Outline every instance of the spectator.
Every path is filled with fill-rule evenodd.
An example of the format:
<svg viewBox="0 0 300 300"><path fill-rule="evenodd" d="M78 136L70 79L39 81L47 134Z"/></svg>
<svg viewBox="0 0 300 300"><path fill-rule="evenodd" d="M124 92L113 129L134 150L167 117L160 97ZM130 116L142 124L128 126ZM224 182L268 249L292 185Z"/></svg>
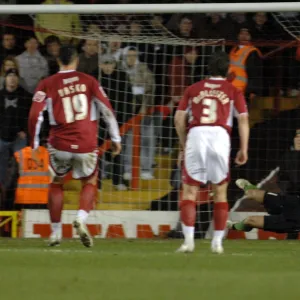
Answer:
<svg viewBox="0 0 300 300"><path fill-rule="evenodd" d="M0 48L0 54L1 52L0 59L0 64L2 65L3 60L8 56L16 56L20 54L20 50L16 45L16 39L14 34L7 32L8 33L4 33L2 37L2 44Z"/></svg>
<svg viewBox="0 0 300 300"><path fill-rule="evenodd" d="M183 18L187 18L187 19L191 20L192 26L193 24L194 32L193 37L203 38L203 37L205 33L205 15L203 14L193 14L189 15L183 14L174 14L168 19L170 20L166 20L166 28L172 32L179 33L177 32L181 30L179 29L178 31L178 24L180 24ZM182 26L184 25L183 23Z"/></svg>
<svg viewBox="0 0 300 300"><path fill-rule="evenodd" d="M247 27L247 17L245 13L232 13L231 16L232 22L233 20L234 32L234 37L235 39L238 34L238 33L242 27Z"/></svg>
<svg viewBox="0 0 300 300"><path fill-rule="evenodd" d="M133 100L132 87L125 72L117 67L117 63L114 57L110 55L106 54L100 58L100 70L101 70L99 78L101 85L104 89L108 96L116 114L117 121L118 121L120 126L128 121L132 116L133 112L132 107Z"/></svg>
<svg viewBox="0 0 300 300"><path fill-rule="evenodd" d="M27 142L27 122L31 101L31 95L26 92L19 84L19 75L17 69L9 69L5 75L5 87L0 92L0 165L0 182L2 186L5 186L5 179L10 153L17 151L26 146Z"/></svg>
<svg viewBox="0 0 300 300"><path fill-rule="evenodd" d="M86 32L88 36L94 36L98 37L100 36L102 32L100 28L97 24L89 23L89 21L86 27Z"/></svg>
<svg viewBox="0 0 300 300"><path fill-rule="evenodd" d="M145 115L141 123L141 178L145 180L150 180L154 178L152 172L152 166L154 162L155 146L155 138L154 133L153 118L148 111L154 104L154 95L155 87L154 76L145 63L140 62L138 58L138 50L134 47L128 47L124 49L123 60L119 63L120 68L126 72L132 86L132 92L134 96L133 112ZM131 180L132 162L132 145L133 139L132 132L130 132L126 135L124 157L124 180Z"/></svg>
<svg viewBox="0 0 300 300"><path fill-rule="evenodd" d="M120 126L127 122L132 116L132 109L133 97L131 89L131 85L128 80L127 74L121 70L116 68L116 61L114 57L110 55L103 55L100 59L100 74L99 78L102 86L109 98L113 108L116 114L116 118ZM118 190L127 190L127 187L124 183L123 176L124 170L124 166L121 158L122 154L115 157L111 158L113 164L112 169L112 180L114 187Z"/></svg>
<svg viewBox="0 0 300 300"><path fill-rule="evenodd" d="M144 32L143 27L142 20L140 20L136 18L132 18L130 21L129 26L129 36L133 38L135 40L137 40L137 42L130 42L125 45L128 46L137 47L140 57L140 59L144 62L146 61L148 52L151 52L149 48L150 46L151 48L152 44L143 43L139 42L147 33L148 32Z"/></svg>
<svg viewBox="0 0 300 300"><path fill-rule="evenodd" d="M79 56L79 64L77 69L78 71L86 73L90 75L97 75L98 65L99 65L98 61L99 41L95 40L85 40L83 45L82 48L83 52Z"/></svg>
<svg viewBox="0 0 300 300"><path fill-rule="evenodd" d="M212 13L207 16L205 27L205 32L203 36L203 38L210 39L222 39L231 40L233 39L233 35L234 29L233 22L227 19L224 19L222 15L217 13Z"/></svg>
<svg viewBox="0 0 300 300"><path fill-rule="evenodd" d="M196 38L194 30L192 17L188 15L182 15L179 21L178 27L176 31L175 29L175 33L178 37L185 38Z"/></svg>
<svg viewBox="0 0 300 300"><path fill-rule="evenodd" d="M60 50L61 44L60 40L57 36L51 35L52 36L48 36L45 40L45 48L46 52L45 57L48 63L49 73L49 75L52 75L58 72L59 70L59 66L57 60Z"/></svg>
<svg viewBox="0 0 300 300"><path fill-rule="evenodd" d="M295 51L294 47L286 49L283 58L283 64L286 68L285 67L284 80L283 85L286 84L287 86L287 96L290 97L295 97L299 96L300 82L300 43L298 43L296 50L296 56L294 51Z"/></svg>
<svg viewBox="0 0 300 300"><path fill-rule="evenodd" d="M203 73L197 69L200 65L198 54L198 50L193 47L186 47L185 52L183 56L175 56L172 60L169 67L169 78L170 94L171 100L174 106L177 106L178 102L183 94L185 89L190 85L201 79L199 75Z"/></svg>
<svg viewBox="0 0 300 300"><path fill-rule="evenodd" d="M171 109L171 114L168 119L164 122L163 127L163 132L162 146L165 153L169 153L173 147L177 137L176 131L174 125L174 115L179 101L183 94L185 89L190 85L200 80L201 80L201 74L203 73L201 69L201 62L199 61L198 50L194 47L186 47L185 52L183 56L174 56L169 66L169 91L170 101L169 105Z"/></svg>
<svg viewBox="0 0 300 300"><path fill-rule="evenodd" d="M6 72L10 69L17 69L19 72L18 64L16 58L12 56L9 56L4 59L4 60L1 67L0 82L0 89L3 89L5 85L5 76Z"/></svg>
<svg viewBox="0 0 300 300"><path fill-rule="evenodd" d="M268 18L267 14L264 12L256 12L251 23L251 29L253 40L269 40L273 38L276 38L274 34L275 33L276 35L276 33L272 25L269 21Z"/></svg>
<svg viewBox="0 0 300 300"><path fill-rule="evenodd" d="M291 149L284 154L280 163L279 184L281 190L285 193L291 194L298 195L300 194L300 185L299 187L300 179L300 128L296 132Z"/></svg>
<svg viewBox="0 0 300 300"><path fill-rule="evenodd" d="M129 34L132 36L141 36L142 34L143 29L142 25L142 21L135 18L133 18L130 20L129 29Z"/></svg>
<svg viewBox="0 0 300 300"><path fill-rule="evenodd" d="M35 29L35 33L40 43L44 44L47 37L54 34L51 32L58 32L60 31L69 34L61 35L59 36L62 43L71 43L76 44L80 41L71 37L82 33L82 28L79 15L75 14L37 14L35 17L35 23L34 25ZM66 0L47 0L42 3L42 5L57 4L63 4L61 5L70 4L74 4L70 1Z"/></svg>
<svg viewBox="0 0 300 300"><path fill-rule="evenodd" d="M119 38L115 36L112 36L109 41L108 43L107 50L107 54L109 54L113 56L118 63L121 59L122 54L123 52L123 48L121 48L122 43L121 42Z"/></svg>
<svg viewBox="0 0 300 300"><path fill-rule="evenodd" d="M47 61L41 54L38 49L39 45L37 39L34 37L29 37L25 43L26 50L21 55L17 56L17 59L20 70L20 76L24 82L23 88L28 92L33 94L36 87L40 80L47 76L48 76L48 65Z"/></svg>
<svg viewBox="0 0 300 300"><path fill-rule="evenodd" d="M229 74L228 79L232 81L232 84L244 93L248 101L252 101L256 95L261 95L262 85L262 60L260 51L255 47L251 44L251 35L250 31L248 27L243 27L245 28L241 28L238 37L238 45L233 48L230 53L230 61Z"/></svg>
<svg viewBox="0 0 300 300"><path fill-rule="evenodd" d="M136 18L131 18L129 25L129 35L134 41L125 44L129 46L137 48L139 53L139 59L143 62L147 63L149 66L158 62L153 61L153 55L156 50L157 46L152 43L141 42L142 39L144 41L146 36L152 36L156 32L162 32L162 29L158 30L152 27L152 23L146 23L145 18L143 19L135 17ZM159 20L156 19L156 21L154 21L154 25L158 25ZM159 33L156 34L159 35Z"/></svg>

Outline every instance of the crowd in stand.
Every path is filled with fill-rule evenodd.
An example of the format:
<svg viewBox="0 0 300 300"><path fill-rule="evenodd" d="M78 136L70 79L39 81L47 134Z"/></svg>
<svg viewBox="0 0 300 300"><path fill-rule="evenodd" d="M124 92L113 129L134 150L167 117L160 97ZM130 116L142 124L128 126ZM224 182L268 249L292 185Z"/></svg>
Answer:
<svg viewBox="0 0 300 300"><path fill-rule="evenodd" d="M179 39L224 39L231 42L236 41L242 30L246 29L253 42L271 40L287 40L291 39L268 14L258 12L254 14L237 13L233 14L153 15L141 18L130 16L114 17L94 16L89 18L73 15L55 16L55 28L62 28L69 33L89 30L112 31L111 39L104 42L94 39L79 40L70 34L63 36L57 36L41 27L42 24L53 23L53 15L37 15L34 22L29 18L21 19L15 16L6 16L6 22L12 26L4 26L0 51L0 62L1 66L0 81L0 168L1 184L5 186L5 176L10 154L26 145L26 116L30 107L32 94L40 80L57 72L59 68L56 60L61 44L71 43L77 46L80 53L78 70L89 74L97 78L108 95L116 112L120 127L134 116L141 113L143 117L141 123L141 178L145 180L153 179L154 158L157 145L160 145L163 152L170 153L176 141L172 117L181 95L187 86L203 78L206 73L205 69L206 59L215 47L190 47L186 41L186 46L157 43L137 43L133 40L149 33L149 23L152 27L151 33L165 28ZM122 155L111 159L108 152L102 160L102 178L112 175L113 185L120 190L127 190L127 182L131 179L133 134L130 129L125 135ZM259 62L250 62L252 77L258 79L246 95L250 101L252 96L270 95L270 86L274 85L273 62L268 61L264 62L263 79ZM289 79L280 86L283 92L293 95L298 94L298 66L295 58L296 48L291 48L280 54L283 58L284 72L290 74ZM100 119L99 144L106 138L105 126ZM32 26L33 31L14 29L13 24L20 24ZM131 42L121 42L118 34L132 36ZM46 0L45 4L58 3L65 4L71 1ZM273 49L268 46L258 46L263 54ZM229 53L233 44L226 46ZM103 3L106 1L89 1L94 3ZM113 160L112 164L107 164L108 160ZM131 1L119 1L123 3Z"/></svg>

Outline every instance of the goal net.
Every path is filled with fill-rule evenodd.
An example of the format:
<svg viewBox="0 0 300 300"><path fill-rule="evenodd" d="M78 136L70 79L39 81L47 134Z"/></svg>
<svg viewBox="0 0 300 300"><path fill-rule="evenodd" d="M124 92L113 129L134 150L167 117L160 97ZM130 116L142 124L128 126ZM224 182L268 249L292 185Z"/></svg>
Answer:
<svg viewBox="0 0 300 300"><path fill-rule="evenodd" d="M300 26L300 22L299 13L295 12L288 12L284 13L274 13L272 14L275 19L286 32L294 38L294 39L299 40Z"/></svg>
<svg viewBox="0 0 300 300"><path fill-rule="evenodd" d="M88 221L90 229L95 236L106 237L150 238L156 236L165 236L172 229L176 229L169 234L173 237L181 236L176 224L179 220L178 207L181 196L181 171L178 162L178 140L174 127L174 113L185 88L207 76L207 64L209 56L219 48L229 52L234 45L240 28L251 26L255 14L223 14L184 15L168 14L70 14L60 15L44 14L13 16L1 20L3 32L16 36L19 51L18 55L24 51L23 44L31 36L35 36L40 45L38 49L48 63L48 75L57 71L55 58L60 44L69 43L79 47L79 70L96 77L110 99L118 120L122 137L123 150L120 156L112 157L107 131L101 117L99 121L99 164L98 193L97 204ZM260 66L252 68L254 83L260 85L260 92L252 98L247 95L250 102L251 134L249 162L244 168L231 168L232 180L229 191L229 201L234 210L248 211L248 207L242 207L240 199L242 195L233 184L237 178L244 177L262 186L266 184L274 190L278 190L276 179L279 169L280 158L291 145L298 122L298 87L296 49L293 45L286 49L286 45L297 38L298 17L291 18L286 15L268 15L270 24L279 24L289 33L288 38L262 38L257 45L262 53ZM48 237L50 228L47 210L26 209L23 216L22 233L23 237ZM69 177L65 184L63 230L65 237L73 237L71 225L77 209L80 189L80 184ZM198 210L196 232L197 237L204 237L210 225L213 204L211 186L201 186L198 199ZM19 65L22 84L33 79L25 70L23 65ZM238 148L236 127L233 133L233 158ZM36 84L43 76L34 79ZM249 22L241 23L242 17ZM289 85L292 77L294 85ZM6 57L1 57L2 63Z"/></svg>

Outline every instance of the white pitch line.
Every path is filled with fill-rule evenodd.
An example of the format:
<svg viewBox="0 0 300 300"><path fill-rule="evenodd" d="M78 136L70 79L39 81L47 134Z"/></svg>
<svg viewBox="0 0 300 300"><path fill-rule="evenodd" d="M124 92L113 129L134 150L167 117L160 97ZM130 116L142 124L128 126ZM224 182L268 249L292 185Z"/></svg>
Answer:
<svg viewBox="0 0 300 300"><path fill-rule="evenodd" d="M89 250L80 250L74 249L76 250L66 249L36 249L30 248L26 249L14 248L2 248L4 249L0 249L0 252L17 252L15 253L24 252L30 253L34 252L38 252L55 253L93 253L93 251Z"/></svg>
<svg viewBox="0 0 300 300"><path fill-rule="evenodd" d="M233 256L239 256L248 257L253 256L253 253L229 253Z"/></svg>

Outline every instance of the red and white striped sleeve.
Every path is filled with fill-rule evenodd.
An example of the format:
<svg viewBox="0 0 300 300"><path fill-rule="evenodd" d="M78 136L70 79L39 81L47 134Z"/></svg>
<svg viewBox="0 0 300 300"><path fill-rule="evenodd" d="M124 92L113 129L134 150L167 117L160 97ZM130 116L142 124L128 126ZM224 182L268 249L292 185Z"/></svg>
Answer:
<svg viewBox="0 0 300 300"><path fill-rule="evenodd" d="M28 122L28 128L30 139L30 146L34 149L38 148L40 143L39 135L40 133L42 124L44 120L43 113L47 106L46 100L47 98L47 94L46 96L44 81L42 81L38 86L33 97Z"/></svg>
<svg viewBox="0 0 300 300"><path fill-rule="evenodd" d="M119 133L119 128L113 109L109 100L106 94L103 89L96 80L93 80L93 95L96 102L98 108L102 113L104 120L106 124L112 141L115 142L121 142L120 131Z"/></svg>

